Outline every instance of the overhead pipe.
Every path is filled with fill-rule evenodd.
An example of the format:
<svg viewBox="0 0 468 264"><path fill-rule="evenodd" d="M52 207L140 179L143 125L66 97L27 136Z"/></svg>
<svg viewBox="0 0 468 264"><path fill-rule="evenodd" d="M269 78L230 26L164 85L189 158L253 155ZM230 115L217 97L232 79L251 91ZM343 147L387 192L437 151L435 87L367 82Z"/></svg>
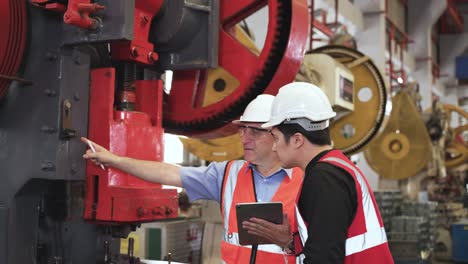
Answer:
<svg viewBox="0 0 468 264"><path fill-rule="evenodd" d="M313 41L324 41L324 39L315 38L313 37L315 28L324 34L330 39L335 35L335 33L330 26L329 27L326 20L327 16L327 12L325 11L321 11L322 21L315 19L315 13L314 6L315 8L314 0L311 0L311 3L309 7L310 9L310 19L311 17L309 40L309 51L312 50L313 46ZM340 0L335 0L335 17L334 26L338 25L338 1Z"/></svg>
<svg viewBox="0 0 468 264"><path fill-rule="evenodd" d="M388 16L388 0L385 0L385 11L386 21L388 29L389 60L388 61L389 65L389 69L390 83L391 87L392 80L396 80L398 84L403 86L407 84L407 78L406 74L404 70L404 50L406 50L408 45L411 41L408 35L397 27ZM393 60L392 61L393 55L392 43L395 39L395 44L399 46L399 50L400 68L398 71L394 69ZM403 5L406 7L406 1L401 0ZM400 37L397 41L397 34ZM398 78L401 78L401 81L398 81Z"/></svg>

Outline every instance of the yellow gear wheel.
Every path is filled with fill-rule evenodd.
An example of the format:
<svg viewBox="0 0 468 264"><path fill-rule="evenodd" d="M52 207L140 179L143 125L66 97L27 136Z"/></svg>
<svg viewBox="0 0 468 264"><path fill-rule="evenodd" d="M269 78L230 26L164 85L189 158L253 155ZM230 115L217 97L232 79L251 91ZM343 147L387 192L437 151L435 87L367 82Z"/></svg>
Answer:
<svg viewBox="0 0 468 264"><path fill-rule="evenodd" d="M379 136L372 141L364 151L365 157L370 167L378 173L381 177L391 179L404 179L415 175L425 167L431 157L431 141L424 122L409 92L405 91L399 91L392 99L392 111L385 128Z"/></svg>
<svg viewBox="0 0 468 264"><path fill-rule="evenodd" d="M381 148L382 152L384 153L387 158L394 160L399 160L403 158L407 157L410 150L410 143L408 139L405 135L398 132L396 132L385 135L382 141Z"/></svg>
<svg viewBox="0 0 468 264"><path fill-rule="evenodd" d="M367 144L376 136L383 123L387 97L387 93L384 81L378 69L369 57L356 50L342 46L330 45L313 50L310 54L322 53L330 56L348 68L354 76L353 102L354 106L354 111L347 113L338 113L339 118L331 122L330 129L330 134L335 148L342 150L347 156L362 151ZM321 80L320 73L321 69L313 68L307 64L307 57L307 53L296 80L309 82L319 85Z"/></svg>

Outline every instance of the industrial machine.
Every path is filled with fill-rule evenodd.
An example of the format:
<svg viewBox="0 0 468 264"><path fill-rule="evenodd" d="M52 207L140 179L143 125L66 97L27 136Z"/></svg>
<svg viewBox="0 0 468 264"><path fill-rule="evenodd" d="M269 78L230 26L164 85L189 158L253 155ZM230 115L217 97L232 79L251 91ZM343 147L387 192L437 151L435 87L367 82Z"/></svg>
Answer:
<svg viewBox="0 0 468 264"><path fill-rule="evenodd" d="M214 138L201 138L203 139L184 137L179 137L179 138L183 145L185 150L193 154L199 159L207 161L222 161L239 159L243 157L243 146L239 135L236 133L231 135ZM221 79L225 81L225 85L223 90L211 89L206 89L203 98L202 106L209 105L220 101L234 91L239 85L239 81L231 76L230 74L221 68L217 68L208 71L206 79L211 80ZM233 36L243 45L249 49L249 51L258 56L260 52L255 43L253 38L253 34L247 26L239 26L239 25L233 28Z"/></svg>
<svg viewBox="0 0 468 264"><path fill-rule="evenodd" d="M384 81L378 69L369 57L354 49L342 46L328 45L311 51L306 54L302 65L296 77L297 81L311 82L323 88L330 100L334 109L339 114L333 120L330 127L331 136L335 148L342 150L347 155L358 153L376 136L383 123L387 98L387 94Z"/></svg>
<svg viewBox="0 0 468 264"><path fill-rule="evenodd" d="M442 121L444 130L442 132L445 136L444 138L446 147L445 160L445 164L448 168L452 168L468 163L468 143L466 139L463 135L468 129L468 124L465 123L468 119L468 113L461 108L456 106L447 104L443 104L442 116L441 121ZM453 119L458 117L458 124L465 122L464 125L453 126Z"/></svg>
<svg viewBox="0 0 468 264"><path fill-rule="evenodd" d="M421 115L415 103L408 90L399 90L392 98L392 110L388 121L383 131L364 151L365 157L370 166L382 177L390 179L405 179L415 175L426 166L431 156L431 145L430 138ZM411 162L407 161L411 158Z"/></svg>
<svg viewBox="0 0 468 264"><path fill-rule="evenodd" d="M119 254L119 241L141 223L177 217L177 192L135 178L120 171L86 164L82 158L86 146L79 141L80 136L88 137L118 154L152 160L163 160L163 131L206 138L232 135L235 130L229 121L239 116L247 104L260 93L276 94L278 88L294 79L303 57L308 31L308 13L306 0L228 1L224 0L5 0L0 2L0 159L0 263L12 264L35 263L138 263L130 244L126 255ZM263 49L256 55L234 37L233 28L246 17L263 7L268 7L268 31ZM222 93L231 80L238 85L220 100L204 105L204 96L211 90ZM173 81L162 83L161 76L168 70L173 71ZM214 70L223 71L224 76L208 75Z"/></svg>

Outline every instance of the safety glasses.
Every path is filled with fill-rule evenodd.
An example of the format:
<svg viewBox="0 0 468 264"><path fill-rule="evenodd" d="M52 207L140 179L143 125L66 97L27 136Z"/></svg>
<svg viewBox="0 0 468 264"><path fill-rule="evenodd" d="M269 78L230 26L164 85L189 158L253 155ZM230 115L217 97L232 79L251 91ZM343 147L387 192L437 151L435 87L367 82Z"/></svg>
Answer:
<svg viewBox="0 0 468 264"><path fill-rule="evenodd" d="M239 135L242 136L248 135L254 138L259 138L272 132L271 131L270 129L264 129L262 128L245 125L239 125L238 130Z"/></svg>

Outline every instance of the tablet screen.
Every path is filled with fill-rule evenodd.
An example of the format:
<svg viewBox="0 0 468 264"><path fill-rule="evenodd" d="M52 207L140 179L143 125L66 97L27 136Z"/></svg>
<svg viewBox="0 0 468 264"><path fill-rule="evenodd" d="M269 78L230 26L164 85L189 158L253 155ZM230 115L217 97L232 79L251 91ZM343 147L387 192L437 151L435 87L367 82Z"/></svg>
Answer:
<svg viewBox="0 0 468 264"><path fill-rule="evenodd" d="M236 209L237 219L239 238L239 242L241 245L270 244L270 242L266 241L258 236L250 234L246 230L242 228L242 222L248 220L253 217L263 219L276 224L282 224L283 216L282 203L278 202L272 202L268 203L240 203L236 205Z"/></svg>

